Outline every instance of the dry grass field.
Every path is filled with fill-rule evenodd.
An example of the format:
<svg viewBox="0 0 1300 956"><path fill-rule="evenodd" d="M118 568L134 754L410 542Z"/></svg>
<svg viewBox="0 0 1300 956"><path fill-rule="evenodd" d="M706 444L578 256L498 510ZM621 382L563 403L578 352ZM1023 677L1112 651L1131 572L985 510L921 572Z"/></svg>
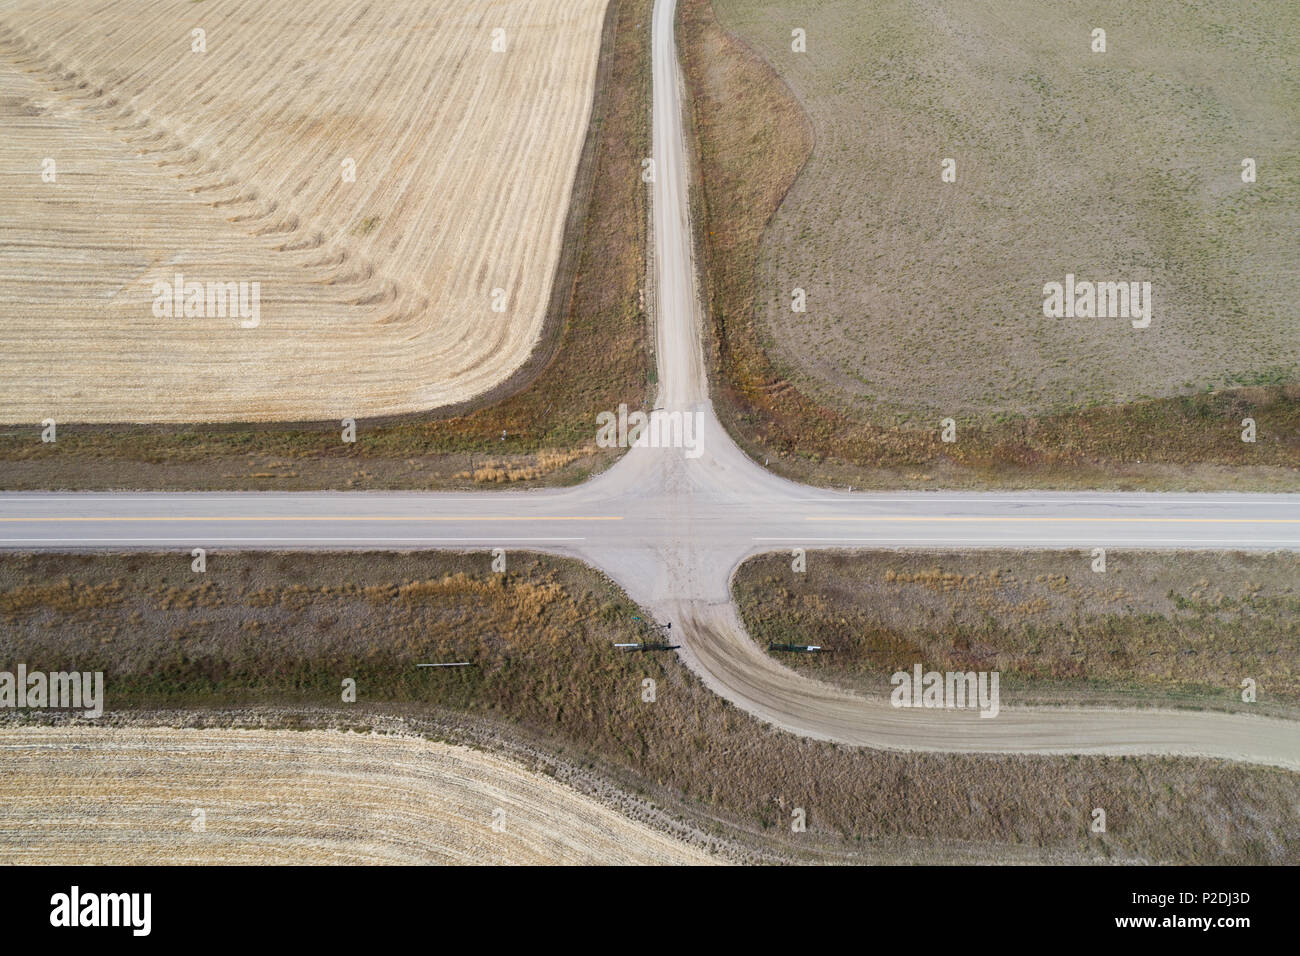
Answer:
<svg viewBox="0 0 1300 956"><path fill-rule="evenodd" d="M0 4L0 104L6 132L0 150L0 198L7 211L0 233L0 422L177 422L356 419L436 408L484 394L523 366L543 331L593 94L606 0L526 0L489 4L401 1L359 6L346 0L291 4L270 0L209 4L148 0L96 4L12 0ZM214 314L157 317L154 284L179 274L201 283L260 282L258 325ZM206 52L193 51L195 28L205 31ZM55 160L55 181L41 179L46 157Z"/></svg>
<svg viewBox="0 0 1300 956"><path fill-rule="evenodd" d="M787 665L879 698L890 693L889 675L921 663L927 670L1000 671L1003 699L1012 702L1118 704L1149 703L1296 715L1300 693L1300 557L1288 554L1134 552L1113 550L1107 554L1105 573L1094 572L1090 552L821 552L809 557L807 574L792 574L786 555L764 555L744 564L735 578L735 590L750 632L760 643L818 643L833 650L818 656L775 652ZM1248 705L1240 701L1241 681L1248 676L1257 682L1258 701Z"/></svg>
<svg viewBox="0 0 1300 956"><path fill-rule="evenodd" d="M336 864L700 864L714 861L709 854L632 820L551 779L498 756L427 740L326 731L102 728L79 726L0 729L0 863L19 866L72 858L89 865ZM195 809L203 811L202 829L196 829Z"/></svg>
<svg viewBox="0 0 1300 956"><path fill-rule="evenodd" d="M754 0L683 0L682 47L692 97L701 189L696 198L708 279L719 412L741 445L782 473L814 483L883 487L1295 488L1300 470L1300 388L1296 384L1296 98L1284 65L1294 58L1292 14L1257 2L1222 11L1204 3L1148 6L1057 4L1049 11L1028 2L798 5ZM1125 320L1047 320L1042 314L1042 286L1069 273L1096 278L1134 277L1154 282L1155 317L1147 330L1132 329ZM1088 52L1090 21L1096 17L1110 30L1107 54ZM957 444L939 442L939 418L952 416L962 423ZM1250 154L1259 162L1259 182L1242 184L1239 161ZM1244 416L1258 420L1258 443L1238 439ZM808 313L791 313L791 289L808 291ZM790 51L792 28L808 30L808 52ZM940 162L958 159L958 182L942 183Z"/></svg>
<svg viewBox="0 0 1300 956"><path fill-rule="evenodd" d="M793 737L758 722L713 695L671 655L618 653L611 644L636 638L640 610L601 576L573 561L512 554L509 575L491 574L489 554L210 554L206 576L191 575L185 555L0 555L0 668L105 670L105 723L141 726L366 727L400 719L411 733L520 754L523 762L645 821L707 846L738 848L737 859L869 862L1107 861L1122 860L1279 863L1300 861L1300 810L1295 773L1208 760L1098 757L1041 758L875 752ZM1108 833L1089 835L1090 810L1107 807ZM473 668L416 669L415 662L473 660ZM789 821L794 807L807 810L808 831L792 834ZM357 704L340 702L340 680L357 679ZM21 733L41 719L30 712L12 716L10 728ZM656 682L654 702L642 700L647 678Z"/></svg>
<svg viewBox="0 0 1300 956"><path fill-rule="evenodd" d="M757 277L760 326L790 379L818 400L928 425L939 417L982 418L1133 401L1229 386L1294 383L1300 367L1300 101L1291 68L1300 55L1300 9L1260 0L1232 4L1179 0L1142 4L1022 0L797 4L768 0L714 0L721 23L754 47L791 86L814 129L814 150L764 238ZM1121 318L1066 319L1043 316L1043 284L1089 278L1151 281L1156 310L1149 328L1138 330ZM791 312L790 289L807 289L808 313ZM1257 159L1258 182L1241 182L1241 158ZM1108 51L1090 52L1090 30L1106 28ZM791 52L791 28L808 32L808 52ZM956 183L940 181L945 156L957 160Z"/></svg>

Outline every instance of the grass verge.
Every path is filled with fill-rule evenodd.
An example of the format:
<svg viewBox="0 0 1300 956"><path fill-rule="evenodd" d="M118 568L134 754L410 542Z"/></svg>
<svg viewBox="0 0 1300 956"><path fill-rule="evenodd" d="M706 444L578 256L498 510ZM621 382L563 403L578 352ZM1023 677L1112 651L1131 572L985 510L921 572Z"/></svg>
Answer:
<svg viewBox="0 0 1300 956"><path fill-rule="evenodd" d="M792 573L788 556L773 553L752 559L738 569L734 591L750 634L762 644L820 644L833 649L826 655L776 654L783 662L817 677L876 697L888 696L890 675L920 663L927 671L1000 671L1002 697L1007 702L1181 706L1298 716L1300 708L1300 556L1285 554L1137 552L1112 550L1106 554L1105 572L1094 572L1091 552L1015 551L943 552L817 552L809 557L807 573ZM1258 701L1242 703L1242 681L1254 680Z"/></svg>

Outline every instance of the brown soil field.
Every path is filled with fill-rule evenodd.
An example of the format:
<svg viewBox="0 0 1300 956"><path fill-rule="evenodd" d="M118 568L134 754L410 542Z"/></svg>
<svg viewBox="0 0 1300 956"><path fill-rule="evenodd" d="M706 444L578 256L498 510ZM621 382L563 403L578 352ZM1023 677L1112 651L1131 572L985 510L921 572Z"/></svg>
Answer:
<svg viewBox="0 0 1300 956"><path fill-rule="evenodd" d="M1295 863L1300 857L1300 814L1296 774L1206 759L1097 757L1046 758L876 752L795 737L766 726L711 694L674 656L615 652L611 644L638 637L640 610L603 577L573 561L513 554L508 575L491 574L489 554L212 553L201 581L181 554L0 555L0 668L104 670L106 723L138 717L143 726L226 726L248 713L254 726L373 726L395 718L413 723L408 732L510 752L524 748L525 761L609 803L614 790L658 809L657 824L700 835L743 860L865 862L1117 861ZM1106 806L1109 832L1089 835L1090 812ZM415 663L470 660L473 667L417 670ZM357 704L340 702L340 681L357 680ZM793 809L807 811L807 832L790 831ZM31 724L50 716L25 710L10 719ZM646 679L655 681L654 701L643 700Z"/></svg>
<svg viewBox="0 0 1300 956"><path fill-rule="evenodd" d="M1003 698L1006 702L1186 706L1297 716L1300 703L1300 558L1292 554L1134 552L1110 549L1104 573L1094 572L1091 552L1009 551L949 552L819 552L809 555L807 573L793 574L786 554L763 555L740 567L733 584L750 634L762 644L819 644L832 649L822 656L773 651L782 661L811 675L878 698L889 695L891 674L921 664L926 670L999 671ZM1256 681L1257 702L1242 703L1240 687L1246 677Z"/></svg>
<svg viewBox="0 0 1300 956"><path fill-rule="evenodd" d="M362 418L424 410L465 401L497 386L524 363L541 336L593 94L606 0L526 0L484 7L405 0L360 8L344 0L288 5L270 0L244 0L202 7L180 0L131 0L88 8L83 2L12 3L5 8L3 99L9 113L5 146L8 268L3 276L0 352L7 382L0 421L199 422ZM179 274L197 283L260 282L259 313L219 314L185 288L184 315L160 314L158 287ZM42 157L56 159L56 181L41 181ZM194 29L205 30L203 51L194 49Z"/></svg>
<svg viewBox="0 0 1300 956"><path fill-rule="evenodd" d="M6 488L251 489L461 487L523 481L571 482L608 463L613 455L592 448L594 414L598 409L645 403L648 375L644 303L646 196L638 177L626 174L648 153L649 55L645 29L650 0L611 0L606 18L590 125L576 174L549 314L538 345L518 372L476 399L427 413L358 420L356 443L342 444L338 421L309 424L151 425L60 425L57 444L42 444L36 426L0 429L0 484ZM15 45L0 14L0 66L12 65L5 55ZM53 97L57 104L79 90ZM13 188L28 181L24 170Z"/></svg>
<svg viewBox="0 0 1300 956"><path fill-rule="evenodd" d="M823 4L812 10L756 0L685 0L680 37L692 97L700 186L695 202L707 272L719 414L750 454L803 481L857 486L1294 488L1300 475L1300 388L1296 387L1295 237L1294 104L1284 69L1289 32L1264 3L1225 15L1209 4L1167 5L1149 18L1117 5L1059 5L1045 18L1019 0L985 4ZM1137 331L1121 320L1055 320L1042 316L1042 285L1066 275L1111 279L1135 270L1154 283L1156 311L1151 327ZM1268 157L1273 174L1247 186L1239 178L1246 142ZM1088 52L1092 16L1110 27L1110 53ZM957 444L941 443L938 422L948 416L960 423ZM957 154L958 182L942 183L940 161ZM790 51L794 26L808 30L808 53ZM1258 421L1258 443L1239 440L1244 417ZM808 293L808 313L790 311L795 286ZM1112 118L1131 114L1148 120L1124 125Z"/></svg>
<svg viewBox="0 0 1300 956"><path fill-rule="evenodd" d="M324 731L177 729L116 729L80 726L0 729L0 861L10 866L68 860L90 865L335 864L573 864L602 865L711 863L713 857L620 814L554 780L496 755L428 740Z"/></svg>

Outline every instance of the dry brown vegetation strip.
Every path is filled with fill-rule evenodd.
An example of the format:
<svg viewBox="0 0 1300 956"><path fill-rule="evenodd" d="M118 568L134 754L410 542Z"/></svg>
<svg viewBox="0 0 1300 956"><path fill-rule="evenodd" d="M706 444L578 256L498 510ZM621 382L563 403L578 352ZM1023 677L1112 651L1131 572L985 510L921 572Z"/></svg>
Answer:
<svg viewBox="0 0 1300 956"><path fill-rule="evenodd" d="M372 711L441 716L457 723L487 720L503 732L588 768L710 833L783 857L863 860L1124 859L1213 862L1294 862L1300 859L1300 804L1296 802L1297 775L1283 771L1186 758L1038 758L873 752L793 737L763 725L712 695L673 656L614 652L612 643L637 639L640 610L606 580L576 562L513 554L508 575L494 575L487 554L212 554L203 580L192 574L185 554L0 556L0 667L104 669L109 714L169 708L221 716L237 708L285 713L308 707L355 726ZM414 663L472 659L473 668L417 670ZM358 704L340 703L340 681L350 675L358 681ZM1107 807L1108 833L1089 835L1091 809ZM789 832L794 807L808 811L808 833ZM641 700L646 678L657 682L654 703Z"/></svg>
<svg viewBox="0 0 1300 956"><path fill-rule="evenodd" d="M0 862L23 865L73 859L91 865L190 864L702 864L713 858L516 763L491 754L426 740L325 731L101 728L80 726L0 729Z"/></svg>
<svg viewBox="0 0 1300 956"><path fill-rule="evenodd" d="M572 198L565 252L554 290L551 321L542 343L516 375L473 403L428 414L359 421L356 444L342 444L337 421L315 425L60 426L57 445L41 444L38 429L12 427L0 432L0 484L9 488L259 488L263 489L463 486L476 482L464 472L495 484L501 479L572 481L610 459L610 453L591 454L595 413L622 403L643 404L647 385L646 334L640 290L644 287L646 196L635 170L648 151L649 55L646 29L650 0L612 0L605 28L592 123Z"/></svg>
<svg viewBox="0 0 1300 956"><path fill-rule="evenodd" d="M1160 703L1295 714L1300 701L1300 558L1291 554L1133 552L1111 550L1103 573L1093 572L1091 552L823 552L809 558L807 574L794 574L785 555L766 555L750 560L738 571L734 586L748 630L761 643L817 643L834 649L822 657L781 655L784 662L816 676L881 698L891 691L890 675L919 663L928 671L1000 671L1003 700L1111 703ZM1240 698L1243 678L1255 680L1259 701L1247 707Z"/></svg>
<svg viewBox="0 0 1300 956"><path fill-rule="evenodd" d="M1205 393L1205 380L1176 396L1065 411L963 418L957 445L939 441L937 414L904 427L813 393L806 380L786 374L765 319L772 282L762 249L776 240L768 229L790 187L834 209L783 227L781 263L799 255L815 255L814 278L797 284L844 282L879 253L874 236L858 234L829 249L812 249L827 229L875 229L878 217L836 212L847 202L901 202L901 197L863 172L872 156L850 148L843 135L822 121L825 110L847 105L854 136L876 134L876 125L862 120L865 93L857 88L877 74L860 71L827 96L835 102L811 109L816 135L810 139L799 102L777 72L738 37L721 28L709 0L683 0L683 60L692 96L701 184L696 206L707 266L719 414L748 452L790 476L811 482L879 486L1069 486L1293 489L1300 478L1300 388L1271 366L1228 379L1252 386ZM754 7L745 0L727 0L716 5L794 82L816 75L845 44L869 42L874 28L846 28L852 17L875 15L854 4L833 4L805 13ZM916 350L968 339L956 330L922 344L909 340L903 392L881 394L896 401L929 402L934 391L908 375ZM822 155L862 174L850 184L812 181L813 166L801 169L815 138ZM1288 360L1269 344L1285 334L1295 317L1284 310L1244 338L1274 363ZM822 45L796 63L788 56L791 25L818 18L811 42ZM936 259L923 250L885 264L904 279ZM1251 249L1273 286L1290 281L1270 250ZM1077 357L1067 351L1035 359L1043 369L1057 374ZM960 385L971 384L961 372L963 358L946 357L941 372ZM1036 355L1008 336L998 360ZM1259 422L1259 442L1246 445L1239 436L1245 416ZM1161 210L1180 229L1189 215L1171 198ZM820 361L846 361L851 349L838 346L816 350ZM1130 377L1141 393L1155 381L1135 365ZM819 310L845 310L847 299L815 305L809 323ZM870 315L855 307L845 322L871 324ZM925 234L904 229L904 242L922 242ZM1223 174L1230 183L1238 160L1234 153ZM789 319L789 289L782 289L781 306ZM1173 233L1164 237L1174 256L1180 248ZM1211 346L1201 352L1217 362L1222 356ZM1193 241L1196 258L1209 253ZM938 185L938 158L930 172Z"/></svg>

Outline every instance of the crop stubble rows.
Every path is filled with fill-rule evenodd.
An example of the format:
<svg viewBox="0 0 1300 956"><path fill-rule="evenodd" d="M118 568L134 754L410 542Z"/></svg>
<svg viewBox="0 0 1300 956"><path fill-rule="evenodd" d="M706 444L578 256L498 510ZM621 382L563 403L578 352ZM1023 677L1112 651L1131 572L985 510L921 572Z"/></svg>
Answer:
<svg viewBox="0 0 1300 956"><path fill-rule="evenodd" d="M7 385L0 420L165 422L366 417L433 408L471 398L505 379L526 360L542 329L592 97L606 0L532 0L496 7L400 2L365 7L334 0L293 8L267 0L244 0L204 8L181 2L10 4L0 15L0 106L7 114L1 189L14 216L4 224L0 348ZM151 283L178 273L197 281L261 281L261 326L246 330L227 317L155 318ZM41 183L42 158L56 158L57 182ZM190 30L205 29L207 53L192 53ZM491 51L493 29L505 30L506 52ZM492 292L506 290L506 312L492 312ZM342 162L356 161L356 182L343 181Z"/></svg>
<svg viewBox="0 0 1300 956"><path fill-rule="evenodd" d="M191 864L700 864L712 857L618 813L552 779L497 756L428 740L316 730L114 729L81 726L0 729L0 858L12 865L71 859L90 865ZM196 830L195 809L203 812L202 827Z"/></svg>

